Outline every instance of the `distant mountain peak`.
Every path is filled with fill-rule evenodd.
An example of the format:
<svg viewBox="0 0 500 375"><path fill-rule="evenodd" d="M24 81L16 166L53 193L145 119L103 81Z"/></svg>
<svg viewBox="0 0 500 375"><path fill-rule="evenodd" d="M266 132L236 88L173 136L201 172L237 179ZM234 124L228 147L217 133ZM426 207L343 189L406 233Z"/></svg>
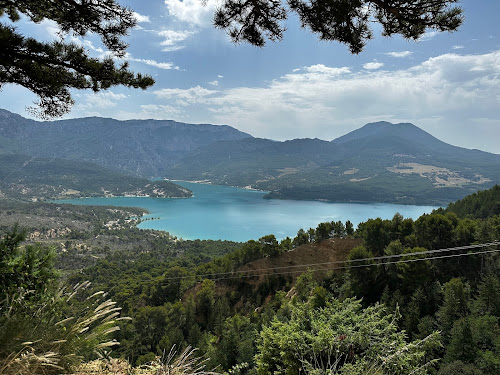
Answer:
<svg viewBox="0 0 500 375"><path fill-rule="evenodd" d="M415 125L411 123L393 123L386 121L378 121L380 122L376 122L368 123L359 129L402 129L404 128L409 129L407 128L421 129L419 128Z"/></svg>
<svg viewBox="0 0 500 375"><path fill-rule="evenodd" d="M19 118L24 119L22 116L4 109L0 108L0 118Z"/></svg>
<svg viewBox="0 0 500 375"><path fill-rule="evenodd" d="M332 143L340 144L352 141L372 138L387 137L395 137L405 139L414 142L434 142L444 143L412 123L399 123L395 124L385 121L381 121L377 122L369 123L334 140L333 139Z"/></svg>

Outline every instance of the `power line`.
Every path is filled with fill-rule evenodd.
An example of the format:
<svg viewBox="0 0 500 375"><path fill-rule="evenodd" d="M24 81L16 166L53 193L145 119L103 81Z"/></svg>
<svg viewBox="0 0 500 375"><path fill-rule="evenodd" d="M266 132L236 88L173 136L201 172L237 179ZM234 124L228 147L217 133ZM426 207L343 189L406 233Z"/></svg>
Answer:
<svg viewBox="0 0 500 375"><path fill-rule="evenodd" d="M404 260L380 263L375 263L358 265L348 266L321 268L315 269L311 269L311 271L328 271L348 269L357 268L361 268L394 264L416 262L420 261L442 259L474 255L487 254L500 252L500 249L496 249L494 250L490 250L472 253L456 254L440 256L433 257ZM278 275L291 274L301 272L304 270L295 270L293 271L288 271L278 272L263 274L257 274L237 275L212 279L210 280L216 281L234 279L255 277L256 276L265 276Z"/></svg>
<svg viewBox="0 0 500 375"><path fill-rule="evenodd" d="M288 270L292 268L304 268L337 264L354 263L390 259L413 256L427 255L438 253L473 249L490 247L500 245L500 242L492 242L490 243L464 246L449 248L438 249L426 251L388 255L368 258L363 258L339 261L295 265L276 267L245 270L239 270L224 272L203 274L188 276L175 276L164 278L163 280L173 281L174 280L181 280L189 277L202 278L208 278L216 276L216 280L221 279L217 276L222 276L229 275L231 278L244 277L246 273L263 272L281 270ZM393 264L391 263L372 263L360 266L369 266L383 264ZM290 271L286 273L303 272L303 270L298 270L296 271ZM356 268L356 266L349 267L345 266L338 269L352 268ZM463 254L464 255L478 254L479 252ZM281 274L278 272L274 272L269 274ZM323 269L337 269L329 267ZM403 263L403 261L399 261L398 263Z"/></svg>

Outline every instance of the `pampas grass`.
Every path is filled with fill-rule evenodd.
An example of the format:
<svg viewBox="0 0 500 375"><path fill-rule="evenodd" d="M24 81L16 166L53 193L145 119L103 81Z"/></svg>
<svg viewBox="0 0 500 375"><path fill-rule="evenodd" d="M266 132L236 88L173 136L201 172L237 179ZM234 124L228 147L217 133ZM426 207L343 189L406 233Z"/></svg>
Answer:
<svg viewBox="0 0 500 375"><path fill-rule="evenodd" d="M219 373L205 370L205 364L207 360L196 355L196 349L188 347L178 355L174 346L167 355L162 357L157 357L152 363L136 368L132 368L125 360L119 359L102 359L83 364L73 375L167 375L220 375Z"/></svg>
<svg viewBox="0 0 500 375"><path fill-rule="evenodd" d="M61 289L42 302L34 303L28 301L27 293L22 293L2 301L0 308L0 375L50 375L68 372L83 360L102 355L106 349L119 343L115 340L110 340L109 335L119 329L117 322L123 319L119 317L120 310L113 301L106 299L104 293L97 293L84 297L90 287L90 282L83 282L68 291Z"/></svg>
<svg viewBox="0 0 500 375"><path fill-rule="evenodd" d="M149 367L152 375L220 375L213 371L209 371L205 370L206 365L205 364L207 360L200 357L195 354L196 350L189 346L181 352L177 357L175 347L172 347L169 353L164 360L157 358Z"/></svg>

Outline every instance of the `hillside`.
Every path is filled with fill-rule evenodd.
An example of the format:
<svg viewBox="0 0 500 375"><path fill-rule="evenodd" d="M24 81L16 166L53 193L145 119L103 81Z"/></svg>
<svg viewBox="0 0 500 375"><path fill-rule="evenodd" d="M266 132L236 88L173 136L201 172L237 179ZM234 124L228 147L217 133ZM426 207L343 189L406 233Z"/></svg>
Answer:
<svg viewBox="0 0 500 375"><path fill-rule="evenodd" d="M493 188L475 193L466 197L461 200L452 203L443 211L448 212L452 212L456 214L460 217L471 217L484 219L485 218L500 215L500 185L495 185Z"/></svg>
<svg viewBox="0 0 500 375"><path fill-rule="evenodd" d="M389 369L383 373L406 374L497 374L499 369L500 303L498 243L492 243L500 235L499 216L489 212L486 219L459 218L453 213L437 212L412 220L396 215L390 220L369 219L354 230L341 222L326 222L278 242L273 234L243 243L220 241L182 241L166 233L134 228L143 213L139 209L10 202L0 207L4 236L0 236L0 248L4 252L3 273L9 273L0 290L5 297L27 285L32 286L32 293L21 295L2 317L3 353L0 359L8 374L18 374L21 364L28 374L48 374L40 369L38 358L46 352L63 371L80 375L101 374L156 374L186 370L189 363L222 373L250 374L271 372L308 373L326 373L318 357L340 365L339 372L357 366L356 374L372 374L374 368ZM499 193L495 187L462 200L486 202ZM184 357L184 362L175 362L174 355L185 349L197 348L195 355L204 361ZM26 242L20 232L8 228L22 218L28 219ZM476 206L464 205L463 216L476 215ZM98 351L110 346L114 347L112 359ZM24 355L30 362L9 360L18 353ZM57 293L62 282L66 285L66 293ZM398 360L386 365L388 357ZM303 357L312 365L303 366Z"/></svg>
<svg viewBox="0 0 500 375"><path fill-rule="evenodd" d="M18 154L0 154L0 197L7 197L25 200L31 200L61 198L71 198L91 196L111 196L128 195L166 197L192 197L191 191L176 184L165 181L152 182L144 178L134 177L110 170L92 163L52 158L39 158Z"/></svg>
<svg viewBox="0 0 500 375"><path fill-rule="evenodd" d="M0 108L0 154L9 151L37 157L59 158L92 162L108 168L129 174L145 177L154 177L161 176L165 167L171 165L183 155L201 146L220 140L234 140L251 137L231 127L202 124L197 125L161 120L136 120L120 121L112 119L95 117L45 122L30 120Z"/></svg>
<svg viewBox="0 0 500 375"><path fill-rule="evenodd" d="M291 251L287 252L275 257L266 257L248 263L235 270L244 274L251 274L252 277L248 279L248 283L257 286L263 283L270 277L281 274L284 272L294 280L309 269L321 269L321 266L306 266L316 264L324 264L323 268L330 270L331 266L336 263L340 264L346 260L350 251L355 247L362 244L361 239L349 238L330 238L317 243L310 243L301 245ZM317 271L314 273L324 275L326 271Z"/></svg>
<svg viewBox="0 0 500 375"><path fill-rule="evenodd" d="M372 202L444 205L477 191L486 189L500 182L500 155L448 145L410 123L393 124L386 122L371 123L334 140L298 139L280 142L252 137L231 127L203 124L197 125L178 123L174 121L140 120L121 121L97 117L47 122L29 120L4 110L0 110L0 155L22 154L38 158L56 158L90 162L133 176L144 177L159 176L174 180L206 181L216 184L248 187L268 191L267 198L307 200L320 200L336 202ZM80 190L74 177L71 189ZM43 182L44 176L39 176L38 181Z"/></svg>
<svg viewBox="0 0 500 375"><path fill-rule="evenodd" d="M441 205L461 198L475 191L489 188L500 181L500 155L453 146L439 140L412 124L393 124L386 122L366 124L361 128L329 142L316 139L300 139L278 142L262 139L247 139L219 142L198 148L184 157L174 166L166 170L168 178L192 180L206 180L218 184L246 186L269 191L268 198L323 200L341 202L391 202L413 204L430 204Z"/></svg>

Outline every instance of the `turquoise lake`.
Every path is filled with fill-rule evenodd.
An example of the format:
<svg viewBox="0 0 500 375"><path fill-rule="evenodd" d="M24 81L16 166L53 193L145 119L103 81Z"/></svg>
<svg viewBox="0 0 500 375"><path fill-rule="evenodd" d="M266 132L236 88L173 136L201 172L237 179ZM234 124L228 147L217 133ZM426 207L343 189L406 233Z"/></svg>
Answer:
<svg viewBox="0 0 500 375"><path fill-rule="evenodd" d="M424 213L430 213L436 206L421 206L386 204L331 203L311 201L273 200L262 199L266 192L254 191L231 187L183 182L177 183L192 190L194 194L194 198L180 199L137 197L92 198L56 201L61 203L142 207L150 212L144 218L159 217L159 219L145 221L139 224L139 228L162 230L184 239L219 239L237 241L255 240L267 234L274 234L279 240L288 236L293 238L299 229L315 228L320 222L350 220L354 225L372 218L380 217L384 219L391 219L397 211L405 217L417 218Z"/></svg>

